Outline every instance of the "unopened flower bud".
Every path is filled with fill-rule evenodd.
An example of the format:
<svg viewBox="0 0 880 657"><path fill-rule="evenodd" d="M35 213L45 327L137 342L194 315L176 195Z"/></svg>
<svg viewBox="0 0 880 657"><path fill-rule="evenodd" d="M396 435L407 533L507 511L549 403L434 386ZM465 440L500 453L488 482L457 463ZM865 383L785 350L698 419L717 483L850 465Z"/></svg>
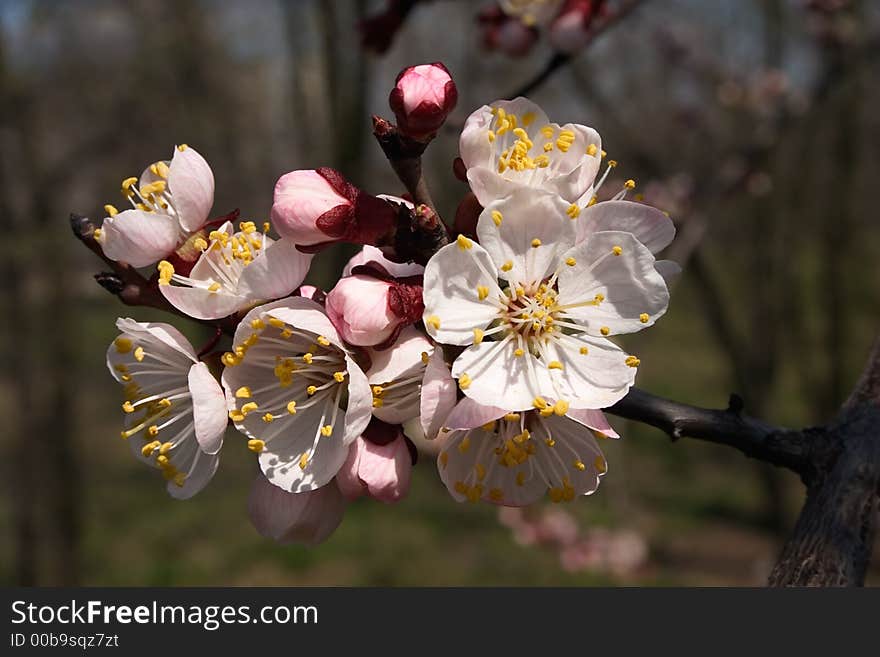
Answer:
<svg viewBox="0 0 880 657"><path fill-rule="evenodd" d="M562 53L573 54L584 48L590 37L590 28L596 13L596 3L592 0L568 0L549 27L549 39L554 48Z"/></svg>
<svg viewBox="0 0 880 657"><path fill-rule="evenodd" d="M533 26L528 25L518 18L509 16L497 5L493 5L482 11L478 17L478 22L481 28L483 45L490 50L498 50L512 57L522 56L529 52L538 38L538 30Z"/></svg>
<svg viewBox="0 0 880 657"><path fill-rule="evenodd" d="M313 170L298 170L283 175L276 184L271 215L272 222L279 234L301 246L311 246L339 241L363 244L374 243L393 231L397 215L390 205L381 199L372 196L352 185L338 172L327 167Z"/></svg>
<svg viewBox="0 0 880 657"><path fill-rule="evenodd" d="M261 472L256 478L252 487L248 504L248 511L252 523L261 535L283 544L296 543L310 545L315 545L322 542L332 534L341 522L347 504L335 481L313 490L297 493L288 492L268 481Z"/></svg>
<svg viewBox="0 0 880 657"><path fill-rule="evenodd" d="M350 344L361 346L375 346L393 341L402 327L419 319L423 311L421 277L396 279L379 271L373 273L360 273L364 267L354 267L354 275L343 277L326 296L326 312L342 338Z"/></svg>
<svg viewBox="0 0 880 657"><path fill-rule="evenodd" d="M350 447L348 456L337 476L338 485L344 496L351 500L364 494L383 502L390 503L400 501L409 491L412 467L412 458L405 439L398 426L378 423L394 431L392 439L382 445L360 436Z"/></svg>
<svg viewBox="0 0 880 657"><path fill-rule="evenodd" d="M456 105L458 92L449 72L443 64L436 63L408 67L400 72L389 98L389 103L396 117L399 131L406 136L421 141L426 141L433 137Z"/></svg>

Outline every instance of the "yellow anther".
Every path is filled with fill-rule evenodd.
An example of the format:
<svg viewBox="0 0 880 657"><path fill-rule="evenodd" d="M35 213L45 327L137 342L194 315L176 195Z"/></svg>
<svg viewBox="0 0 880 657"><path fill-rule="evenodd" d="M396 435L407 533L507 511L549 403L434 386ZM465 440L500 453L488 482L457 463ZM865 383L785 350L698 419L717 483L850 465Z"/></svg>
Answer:
<svg viewBox="0 0 880 657"><path fill-rule="evenodd" d="M531 242L531 247L534 248L540 247L542 243L540 239L536 238L534 238Z"/></svg>
<svg viewBox="0 0 880 657"><path fill-rule="evenodd" d="M520 414L516 413L508 413L506 414L505 414L503 419L506 421L511 422L518 422L520 419Z"/></svg>
<svg viewBox="0 0 880 657"><path fill-rule="evenodd" d="M294 334L293 330L289 328L284 328L280 333L280 337L287 339L291 338Z"/></svg>
<svg viewBox="0 0 880 657"><path fill-rule="evenodd" d="M133 346L133 341L127 338L121 336L114 339L114 345L116 349L117 353L123 354L130 352Z"/></svg>
<svg viewBox="0 0 880 657"><path fill-rule="evenodd" d="M269 317L267 320L270 326L275 328L282 329L286 327L285 322L281 320L274 317Z"/></svg>
<svg viewBox="0 0 880 657"><path fill-rule="evenodd" d="M275 418L273 414L268 412L267 412L261 418L263 422L267 423L271 423Z"/></svg>
<svg viewBox="0 0 880 657"><path fill-rule="evenodd" d="M309 352L306 352L302 357L304 362L308 364L312 364L313 360L313 354Z"/></svg>
<svg viewBox="0 0 880 657"><path fill-rule="evenodd" d="M208 247L208 243L203 237L199 237L194 240L193 244L194 248L200 251L205 251Z"/></svg>
<svg viewBox="0 0 880 657"><path fill-rule="evenodd" d="M439 458L440 463L442 467L446 467L448 463L448 453L444 451L440 453Z"/></svg>
<svg viewBox="0 0 880 657"><path fill-rule="evenodd" d="M458 246L461 250L467 250L472 248L473 243L470 239L465 236L460 234L457 238L456 242Z"/></svg>
<svg viewBox="0 0 880 657"><path fill-rule="evenodd" d="M244 414L237 410L229 411L229 418L234 422L238 423L243 422L245 418Z"/></svg>
<svg viewBox="0 0 880 657"><path fill-rule="evenodd" d="M297 413L296 412L296 401L291 401L287 403L286 408L287 412L292 415Z"/></svg>
<svg viewBox="0 0 880 657"><path fill-rule="evenodd" d="M514 356L517 357L521 357L524 355L524 351L522 348L518 348L514 350Z"/></svg>
<svg viewBox="0 0 880 657"><path fill-rule="evenodd" d="M463 454L467 452L470 446L470 436L465 436L463 440L459 443L458 448L459 452Z"/></svg>
<svg viewBox="0 0 880 657"><path fill-rule="evenodd" d="M545 125L540 129L540 133L546 138L549 139L553 138L555 132L554 128L550 125Z"/></svg>
<svg viewBox="0 0 880 657"><path fill-rule="evenodd" d="M610 328L606 326L602 326L601 328L600 326L600 333L604 336L608 336L610 333Z"/></svg>
<svg viewBox="0 0 880 657"><path fill-rule="evenodd" d="M501 502L504 496L503 494L503 490L499 488L492 488L489 492L489 496L492 501L497 502Z"/></svg>
<svg viewBox="0 0 880 657"><path fill-rule="evenodd" d="M468 374L464 373L459 377L459 387L463 390L467 389L471 385L472 381L471 377Z"/></svg>
<svg viewBox="0 0 880 657"><path fill-rule="evenodd" d="M265 328L265 324L261 319L257 318L250 322L251 327L256 330L260 330Z"/></svg>
<svg viewBox="0 0 880 657"><path fill-rule="evenodd" d="M485 477L486 471L485 467L481 464L477 463L474 468L476 475L478 481L482 481Z"/></svg>
<svg viewBox="0 0 880 657"><path fill-rule="evenodd" d="M479 285L476 287L478 295L479 300L483 300L487 298L489 294L489 289L487 286Z"/></svg>
<svg viewBox="0 0 880 657"><path fill-rule="evenodd" d="M538 396L534 398L532 403L534 408L539 409L543 409L548 406L547 402L542 397Z"/></svg>
<svg viewBox="0 0 880 657"><path fill-rule="evenodd" d="M143 347L139 346L133 351L133 356L138 362L142 362L145 357L145 353Z"/></svg>
<svg viewBox="0 0 880 657"><path fill-rule="evenodd" d="M375 385L373 386L372 387L372 391L373 395L377 397L381 397L384 392L384 388L380 385Z"/></svg>
<svg viewBox="0 0 880 657"><path fill-rule="evenodd" d="M488 130L487 133L487 138L490 143L495 141L496 137L496 133L492 130Z"/></svg>
<svg viewBox="0 0 880 657"><path fill-rule="evenodd" d="M423 364L428 364L429 360L429 356L427 352L421 352L421 353L420 357Z"/></svg>
<svg viewBox="0 0 880 657"><path fill-rule="evenodd" d="M635 188L636 184L634 180L630 179L629 178L626 182L625 180L624 186L626 189L631 190Z"/></svg>
<svg viewBox="0 0 880 657"><path fill-rule="evenodd" d="M124 196L131 196L133 193L131 188L139 181L136 177L129 177L122 181L121 186L121 191Z"/></svg>
<svg viewBox="0 0 880 657"><path fill-rule="evenodd" d="M582 355L586 355L590 352L589 351L588 347L584 346L582 346L581 348L580 346L579 353Z"/></svg>
<svg viewBox="0 0 880 657"><path fill-rule="evenodd" d="M554 146L552 142L548 142L544 144L543 149L545 153L548 153L553 150Z"/></svg>
<svg viewBox="0 0 880 657"><path fill-rule="evenodd" d="M380 398L376 397L374 397L372 401L372 407L375 408L380 408L384 406L384 402L385 401Z"/></svg>
<svg viewBox="0 0 880 657"><path fill-rule="evenodd" d="M473 334L474 336L473 341L475 345L479 345L482 341L484 336L484 331L480 329L473 329Z"/></svg>
<svg viewBox="0 0 880 657"><path fill-rule="evenodd" d="M552 370L556 369L557 370L563 370L564 366L561 362L557 360L553 360L548 363L547 367Z"/></svg>
<svg viewBox="0 0 880 657"><path fill-rule="evenodd" d="M251 439L247 441L247 448L251 451L258 454L262 452L265 447L265 443L263 440L255 439Z"/></svg>
<svg viewBox="0 0 880 657"><path fill-rule="evenodd" d="M526 475L525 471L519 471L516 475L515 481L518 486L523 486L525 481Z"/></svg>
<svg viewBox="0 0 880 657"><path fill-rule="evenodd" d="M425 323L429 326L438 331L440 327L440 318L436 315L431 315L425 318Z"/></svg>
<svg viewBox="0 0 880 657"><path fill-rule="evenodd" d="M594 298L594 301L598 304L604 301L605 300L605 296L601 293L597 293Z"/></svg>
<svg viewBox="0 0 880 657"><path fill-rule="evenodd" d="M103 232L104 231L100 228L95 228L93 231L92 236L94 240L98 241L102 238Z"/></svg>
<svg viewBox="0 0 880 657"><path fill-rule="evenodd" d="M216 292L220 290L221 286L218 282L214 282L207 288L209 292Z"/></svg>
<svg viewBox="0 0 880 657"><path fill-rule="evenodd" d="M544 168L548 167L550 163L550 158L546 155L542 154L534 159L534 165L539 168Z"/></svg>
<svg viewBox="0 0 880 657"><path fill-rule="evenodd" d="M604 458L600 455L595 457L594 464L595 469L601 474L604 474L607 470L607 464Z"/></svg>
<svg viewBox="0 0 880 657"><path fill-rule="evenodd" d="M324 347L327 347L331 345L330 340L323 336L319 335L316 340L316 342L320 345Z"/></svg>
<svg viewBox="0 0 880 657"><path fill-rule="evenodd" d="M535 112L526 112L522 117L522 123L525 127L529 127L531 123L535 120L536 116Z"/></svg>
<svg viewBox="0 0 880 657"><path fill-rule="evenodd" d="M125 413L131 413L135 411L135 408L131 402L132 401L126 401L122 404L122 408Z"/></svg>
<svg viewBox="0 0 880 657"><path fill-rule="evenodd" d="M109 217L114 217L117 213L118 215L118 209L114 206L110 204L105 204L104 209L106 213Z"/></svg>
<svg viewBox="0 0 880 657"><path fill-rule="evenodd" d="M171 407L172 406L172 402L168 399L166 398L162 398L156 402L156 405L161 409L166 409Z"/></svg>
<svg viewBox="0 0 880 657"><path fill-rule="evenodd" d="M141 196L145 198L152 195L161 194L166 190L166 182L161 180L159 181L155 181L141 187L139 191Z"/></svg>
<svg viewBox="0 0 880 657"><path fill-rule="evenodd" d="M573 464L575 468L579 470L580 471L584 471L586 468L585 464L579 460L575 460Z"/></svg>
<svg viewBox="0 0 880 657"><path fill-rule="evenodd" d="M154 451L161 446L160 441L153 441L146 444L141 448L141 452L143 456L148 458L151 457Z"/></svg>
<svg viewBox="0 0 880 657"><path fill-rule="evenodd" d="M554 409L555 414L559 416L564 416L568 412L569 408L569 403L564 400L557 400Z"/></svg>
<svg viewBox="0 0 880 657"><path fill-rule="evenodd" d="M240 231L246 234L250 234L257 231L257 227L253 221L246 221L239 224Z"/></svg>
<svg viewBox="0 0 880 657"><path fill-rule="evenodd" d="M322 436L327 437L331 436L333 429L332 425L326 425L321 428L320 432Z"/></svg>
<svg viewBox="0 0 880 657"><path fill-rule="evenodd" d="M579 217L581 211L578 205L573 203L567 208L566 213L571 219L575 219Z"/></svg>
<svg viewBox="0 0 880 657"><path fill-rule="evenodd" d="M304 453L301 454L299 461L299 467L304 470L308 464L309 461L308 454L304 452Z"/></svg>
<svg viewBox="0 0 880 657"><path fill-rule="evenodd" d="M618 162L615 160L609 160L608 163L607 163L610 168L614 168L618 166Z"/></svg>
<svg viewBox="0 0 880 657"><path fill-rule="evenodd" d="M572 257L568 257L565 261L565 265L572 267L576 265L577 263L576 259Z"/></svg>
<svg viewBox="0 0 880 657"><path fill-rule="evenodd" d="M152 425L147 428L147 434L152 437L154 437L158 435L159 431L159 429L157 425Z"/></svg>
<svg viewBox="0 0 880 657"><path fill-rule="evenodd" d="M648 314L646 313L642 313L639 315L639 319L641 323L648 323L650 318Z"/></svg>
<svg viewBox="0 0 880 657"><path fill-rule="evenodd" d="M188 144L184 143L177 146L177 150L182 152L188 149Z"/></svg>
<svg viewBox="0 0 880 657"><path fill-rule="evenodd" d="M306 390L308 395L310 396L314 395L317 391L318 390L316 386L312 385L309 385Z"/></svg>
<svg viewBox="0 0 880 657"><path fill-rule="evenodd" d="M554 447L556 443L554 439L551 437L549 437L544 440L545 444L549 447Z"/></svg>
<svg viewBox="0 0 880 657"><path fill-rule="evenodd" d="M241 413L245 416L251 412L258 409L258 404L255 402L249 402L245 404L240 408Z"/></svg>
<svg viewBox="0 0 880 657"><path fill-rule="evenodd" d="M616 256L620 256L622 254L623 250L619 245L615 245L612 249L612 253Z"/></svg>
<svg viewBox="0 0 880 657"><path fill-rule="evenodd" d="M503 219L502 213L497 210L492 210L491 215L492 219L496 226L501 226Z"/></svg>
<svg viewBox="0 0 880 657"><path fill-rule="evenodd" d="M334 372L333 377L335 381L340 383L344 381L345 379L346 373L341 371L336 371L338 372Z"/></svg>
<svg viewBox="0 0 880 657"><path fill-rule="evenodd" d="M501 270L505 272L506 272L510 271L513 267L513 265L512 261L507 261L501 266Z"/></svg>
<svg viewBox="0 0 880 657"><path fill-rule="evenodd" d="M159 285L165 285L170 284L172 277L174 274L174 266L168 261L163 260L158 263L157 268L159 275Z"/></svg>
<svg viewBox="0 0 880 657"><path fill-rule="evenodd" d="M638 367L640 364L640 359L634 356L630 355L625 360L625 364L630 367Z"/></svg>
<svg viewBox="0 0 880 657"><path fill-rule="evenodd" d="M240 360L234 353L230 352L225 352L221 358L223 365L227 367L232 367L238 364Z"/></svg>
<svg viewBox="0 0 880 657"><path fill-rule="evenodd" d="M598 147L594 144L590 143L586 149L586 153L591 156L595 156L596 155L598 151Z"/></svg>

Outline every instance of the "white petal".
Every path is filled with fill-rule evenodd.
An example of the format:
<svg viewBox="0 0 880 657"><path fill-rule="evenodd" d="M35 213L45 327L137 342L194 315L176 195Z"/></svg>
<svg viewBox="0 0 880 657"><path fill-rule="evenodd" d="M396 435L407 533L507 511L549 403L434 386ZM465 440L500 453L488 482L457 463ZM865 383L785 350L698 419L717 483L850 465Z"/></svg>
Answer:
<svg viewBox="0 0 880 657"><path fill-rule="evenodd" d="M543 187L558 194L569 203L574 203L591 188L601 164L601 138L594 129L578 124L567 124L557 129L570 131L575 134L575 139L566 152L555 149L551 153L551 171L553 175L547 175ZM595 155L589 155L588 150L591 146L595 147Z"/></svg>
<svg viewBox="0 0 880 657"><path fill-rule="evenodd" d="M152 213L134 209L121 212L113 217L106 218L102 224L100 241L104 254L112 260L127 263L134 267L145 267L153 264L167 256L175 249L178 238L178 225L174 218L166 214Z"/></svg>
<svg viewBox="0 0 880 657"><path fill-rule="evenodd" d="M402 330L397 340L391 348L378 351L370 348L366 349L371 361L370 367L366 373L369 384L379 384L388 382L401 378L403 374L412 369L422 366L422 353L426 353L430 356L434 350L433 344L417 329L413 326L408 326Z"/></svg>
<svg viewBox="0 0 880 657"><path fill-rule="evenodd" d="M301 297L291 297L284 299L281 303L261 306L265 311L261 314L272 316L293 326L300 330L309 331L317 335L326 337L329 341L341 350L345 351L342 341L326 314L323 307L315 301Z"/></svg>
<svg viewBox="0 0 880 657"><path fill-rule="evenodd" d="M469 347L454 362L452 372L453 376L459 379L459 386L463 375L467 374L471 383L462 389L465 395L482 405L501 407L514 411L529 409L533 408L533 400L540 395L552 395L552 388L546 368L527 350L523 356L515 356L516 343L512 340L505 342L485 342Z"/></svg>
<svg viewBox="0 0 880 657"><path fill-rule="evenodd" d="M567 315L585 327L585 332L594 336L635 332L651 325L666 312L669 296L663 277L654 269L654 256L632 234L612 231L598 232L565 254L566 258L574 258L577 264L560 270L558 303L562 306L577 305L566 309ZM595 305L596 295L604 295L604 300ZM620 255L613 255L615 247L620 247Z"/></svg>
<svg viewBox="0 0 880 657"><path fill-rule="evenodd" d="M422 430L426 439L431 440L435 438L445 423L446 417L456 403L456 384L443 358L442 350L437 349L431 355L427 364L422 382L420 400L420 417Z"/></svg>
<svg viewBox="0 0 880 657"><path fill-rule="evenodd" d="M350 445L353 441L363 433L369 423L372 412L372 393L365 374L347 354L346 361L348 376L348 397L347 406L344 417L344 429L342 442L346 445Z"/></svg>
<svg viewBox="0 0 880 657"><path fill-rule="evenodd" d="M461 134L459 143L460 155L467 169L490 166L493 160L494 148L488 137L488 132L494 117L489 106L484 105L473 112L467 119Z"/></svg>
<svg viewBox="0 0 880 657"><path fill-rule="evenodd" d="M277 420L269 425L273 430L278 423L285 428L283 433L275 435L265 443L265 447L259 455L260 468L270 482L286 491L297 493L316 489L330 482L344 462L348 452L348 445L336 429L330 437L319 436L314 451L310 451L321 426L322 405L318 404L298 412L281 423ZM310 454L304 470L300 466L300 458L305 451ZM264 431L263 440L268 436Z"/></svg>
<svg viewBox="0 0 880 657"><path fill-rule="evenodd" d="M560 256L574 244L575 231L573 223L566 211L569 205L557 195L526 188L520 188L508 197L487 206L480 215L477 226L479 240L497 266L512 262L512 268L508 271L499 270L499 276L509 281L517 283L535 282L551 275L560 262ZM497 226L492 214L501 212L501 223Z"/></svg>
<svg viewBox="0 0 880 657"><path fill-rule="evenodd" d="M249 265L245 267L238 282L238 294L251 300L266 299L276 299L290 295L304 280L312 260L312 255L303 253L297 249L294 243L288 240L283 239L267 245Z"/></svg>
<svg viewBox="0 0 880 657"><path fill-rule="evenodd" d="M682 268L677 262L670 260L660 260L655 262L655 268L660 275L662 276L667 285L667 287L677 280L682 272Z"/></svg>
<svg viewBox="0 0 880 657"><path fill-rule="evenodd" d="M370 263L374 263L383 267L392 277L407 277L424 273L424 267L415 263L397 263L387 259L379 248L369 245L364 245L361 250L350 259L344 268L342 276L349 276L353 267ZM412 206L410 202L387 195L378 195L378 197L392 200Z"/></svg>
<svg viewBox="0 0 880 657"><path fill-rule="evenodd" d="M481 205L485 206L493 202L505 198L524 185L508 179L497 173L493 168L480 166L468 169L467 174L468 183L472 191Z"/></svg>
<svg viewBox="0 0 880 657"><path fill-rule="evenodd" d="M555 384L554 391L558 390L558 396L567 401L574 408L605 408L620 400L634 383L636 368L626 365L627 354L610 341L602 338L591 338L585 335L565 336L546 347L548 358L557 361L564 367L547 371ZM586 354L581 353L582 348L588 349Z"/></svg>
<svg viewBox="0 0 880 657"><path fill-rule="evenodd" d="M654 254L665 248L673 240L676 231L673 223L663 212L645 204L621 200L609 200L585 208L575 222L577 230L577 243L581 243L592 234L603 231L618 231L631 233Z"/></svg>
<svg viewBox="0 0 880 657"><path fill-rule="evenodd" d="M193 365L189 372L188 379L190 392L192 396L193 412L195 427L195 436L202 451L208 454L216 454L221 449L228 418L226 401L223 390L220 385L211 373L205 363L201 362Z"/></svg>
<svg viewBox="0 0 880 657"><path fill-rule="evenodd" d="M456 243L449 244L438 251L427 263L424 278L425 325L430 336L440 342L456 345L465 345L474 341L473 329L484 329L498 315L501 292L494 277L496 268L487 252L476 243L469 242L470 248L463 249ZM483 300L479 299L478 286L486 286L488 293ZM439 322L439 327L435 326L432 317Z"/></svg>
<svg viewBox="0 0 880 657"><path fill-rule="evenodd" d="M187 287L168 284L159 286L160 291L168 302L182 312L196 319L210 320L226 317L234 313L248 304L249 300L242 296L230 294L223 289L212 292L205 288Z"/></svg>
<svg viewBox="0 0 880 657"><path fill-rule="evenodd" d="M610 424L605 415L601 410L589 409L570 409L566 414L566 416L593 430L601 433L610 438L620 438L620 436Z"/></svg>
<svg viewBox="0 0 880 657"><path fill-rule="evenodd" d="M214 178L211 168L200 154L190 146L182 150L176 148L169 168L168 179L168 187L173 196L173 205L179 214L178 219L182 227L188 231L195 231L206 222L213 204L214 188Z"/></svg>
<svg viewBox="0 0 880 657"><path fill-rule="evenodd" d="M182 486L177 486L173 481L169 481L167 485L167 490L170 495L176 499L189 499L203 489L210 481L213 477L219 465L219 454L208 454L196 449L197 453L196 459L192 468Z"/></svg>
<svg viewBox="0 0 880 657"><path fill-rule="evenodd" d="M576 495L589 495L598 488L600 476L606 471L607 465L596 440L583 426L565 417L551 416L542 421L557 444L553 447L537 451L536 455L545 466L545 472L554 467L564 466L566 475ZM551 450L555 450L558 460L553 460ZM577 461L584 466L583 470L573 464ZM601 471L597 466L602 465ZM555 481L557 486L561 482Z"/></svg>
<svg viewBox="0 0 880 657"><path fill-rule="evenodd" d="M123 332L135 336L140 340L145 340L151 342L157 342L184 356L192 362L197 362L196 353L188 339L177 329L170 324L149 322L137 322L130 318L117 318L116 327Z"/></svg>
<svg viewBox="0 0 880 657"><path fill-rule="evenodd" d="M448 415L443 425L451 430L462 429L469 429L482 426L505 415L508 411L502 407L481 405L469 397L465 397L459 401Z"/></svg>

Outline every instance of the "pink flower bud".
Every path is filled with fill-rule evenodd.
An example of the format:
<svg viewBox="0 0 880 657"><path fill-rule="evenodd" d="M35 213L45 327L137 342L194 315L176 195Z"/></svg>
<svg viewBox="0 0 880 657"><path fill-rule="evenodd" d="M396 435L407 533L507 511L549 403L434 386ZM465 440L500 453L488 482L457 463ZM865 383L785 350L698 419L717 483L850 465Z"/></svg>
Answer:
<svg viewBox="0 0 880 657"><path fill-rule="evenodd" d="M587 43L590 37L590 27L596 14L596 3L592 0L568 0L551 24L549 31L549 38L550 42L556 50L569 54L574 54L583 48Z"/></svg>
<svg viewBox="0 0 880 657"><path fill-rule="evenodd" d="M456 105L458 95L456 86L445 66L440 62L408 67L400 72L389 98L389 103L397 119L399 131L410 138L422 141L432 138Z"/></svg>
<svg viewBox="0 0 880 657"><path fill-rule="evenodd" d="M529 26L519 19L506 15L498 5L492 5L481 12L478 17L478 22L481 26L483 46L490 50L498 50L512 57L522 56L529 52L538 38L538 31L533 26Z"/></svg>
<svg viewBox="0 0 880 657"><path fill-rule="evenodd" d="M252 487L248 503L248 511L252 524L262 536L272 539L282 544L299 543L309 545L315 545L322 542L332 534L341 522L347 504L334 480L315 490L298 493L288 492L270 483L261 472L256 478Z"/></svg>
<svg viewBox="0 0 880 657"><path fill-rule="evenodd" d="M283 175L276 183L271 214L272 223L280 235L301 246L313 246L342 241L364 244L376 243L395 229L396 212L390 205L381 199L372 196L352 185L338 172L327 167L313 170L298 170Z"/></svg>
<svg viewBox="0 0 880 657"><path fill-rule="evenodd" d="M423 312L421 277L417 276L398 279L389 276L379 267L371 270L371 265L354 267L352 276L343 277L328 294L325 302L327 313L342 338L348 343L359 346L370 346L391 344L404 326L418 320Z"/></svg>
<svg viewBox="0 0 880 657"><path fill-rule="evenodd" d="M399 501L408 493L412 468L412 457L405 439L398 426L381 423L384 427L393 428L393 439L381 445L359 436L350 447L348 456L337 476L338 485L344 496L351 500L365 494L382 502L391 503Z"/></svg>

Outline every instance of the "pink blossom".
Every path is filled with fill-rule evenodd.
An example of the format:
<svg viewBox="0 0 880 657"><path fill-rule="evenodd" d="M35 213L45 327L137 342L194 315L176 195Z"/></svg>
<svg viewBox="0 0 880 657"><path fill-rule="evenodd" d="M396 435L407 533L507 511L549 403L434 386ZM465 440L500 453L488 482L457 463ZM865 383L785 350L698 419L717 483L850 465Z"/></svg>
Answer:
<svg viewBox="0 0 880 657"><path fill-rule="evenodd" d="M445 66L440 62L408 67L402 70L398 76L389 98L389 103L396 116L399 130L406 136L422 141L428 140L434 136L456 104L458 95L456 86Z"/></svg>
<svg viewBox="0 0 880 657"><path fill-rule="evenodd" d="M412 458L405 439L398 425L390 425L374 420L362 437L357 439L350 447L348 457L337 476L338 487L348 499L354 499L365 494L380 501L388 503L397 502L405 496L409 489L412 467Z"/></svg>
<svg viewBox="0 0 880 657"><path fill-rule="evenodd" d="M590 36L590 27L596 13L596 3L592 0L567 0L565 4L551 24L549 30L549 40L555 49L565 53L572 54L576 53L586 45Z"/></svg>

